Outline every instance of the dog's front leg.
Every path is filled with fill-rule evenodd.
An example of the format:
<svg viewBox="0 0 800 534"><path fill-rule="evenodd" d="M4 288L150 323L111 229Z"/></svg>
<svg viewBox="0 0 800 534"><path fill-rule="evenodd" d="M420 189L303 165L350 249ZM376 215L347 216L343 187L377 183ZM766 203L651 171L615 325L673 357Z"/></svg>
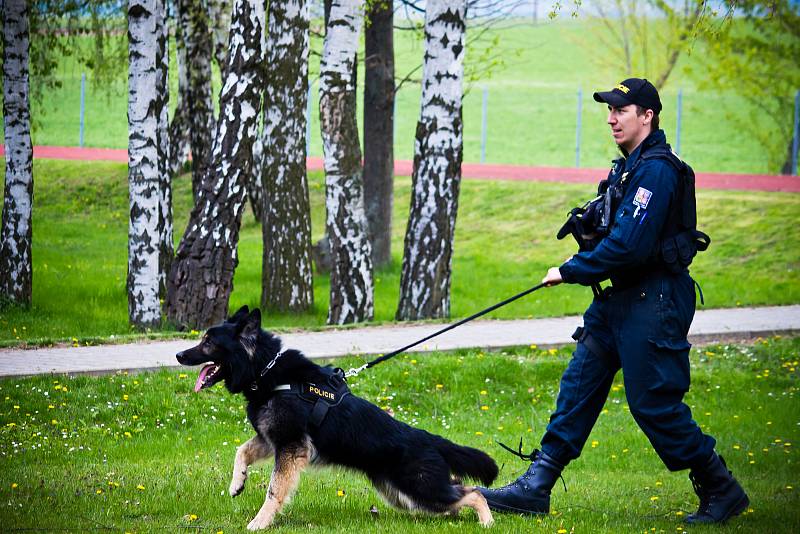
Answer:
<svg viewBox="0 0 800 534"><path fill-rule="evenodd" d="M272 524L276 515L290 498L297 486L301 472L306 468L309 462L310 455L308 447L297 447L290 450L284 449L276 451L275 464L264 503L256 516L248 525L248 530L256 530L268 527Z"/></svg>
<svg viewBox="0 0 800 534"><path fill-rule="evenodd" d="M229 488L229 494L234 497L240 494L244 487L245 482L247 478L247 467L257 461L266 458L272 455L274 451L271 445L258 434L237 448L233 469L232 477Z"/></svg>

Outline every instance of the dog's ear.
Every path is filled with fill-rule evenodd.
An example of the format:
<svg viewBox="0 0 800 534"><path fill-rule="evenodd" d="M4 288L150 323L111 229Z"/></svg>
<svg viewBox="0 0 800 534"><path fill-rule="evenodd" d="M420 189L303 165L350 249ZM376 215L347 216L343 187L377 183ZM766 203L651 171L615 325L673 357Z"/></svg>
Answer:
<svg viewBox="0 0 800 534"><path fill-rule="evenodd" d="M244 305L229 318L227 322L232 323L238 323L248 315L249 309L247 305Z"/></svg>
<svg viewBox="0 0 800 534"><path fill-rule="evenodd" d="M261 329L261 315L260 310L255 308L248 316L237 323L237 333L242 337L255 337Z"/></svg>

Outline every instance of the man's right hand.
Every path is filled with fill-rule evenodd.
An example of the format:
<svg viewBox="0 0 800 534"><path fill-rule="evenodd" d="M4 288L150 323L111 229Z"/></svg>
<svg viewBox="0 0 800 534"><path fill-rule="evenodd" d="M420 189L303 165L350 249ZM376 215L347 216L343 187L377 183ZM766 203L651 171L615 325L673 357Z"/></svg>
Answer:
<svg viewBox="0 0 800 534"><path fill-rule="evenodd" d="M559 284L563 282L559 268L560 267L551 267L547 272L546 276L542 279L542 283L543 283L549 286L554 286Z"/></svg>

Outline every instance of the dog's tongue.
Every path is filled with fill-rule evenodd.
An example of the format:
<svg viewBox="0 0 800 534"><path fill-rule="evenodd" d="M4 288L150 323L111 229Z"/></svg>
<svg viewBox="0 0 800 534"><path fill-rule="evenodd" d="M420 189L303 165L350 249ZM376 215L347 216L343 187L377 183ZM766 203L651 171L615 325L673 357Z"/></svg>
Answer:
<svg viewBox="0 0 800 534"><path fill-rule="evenodd" d="M212 363L213 364L206 364L201 370L198 376L194 389L195 392L199 392L203 387L205 379L209 372L216 368L216 365Z"/></svg>

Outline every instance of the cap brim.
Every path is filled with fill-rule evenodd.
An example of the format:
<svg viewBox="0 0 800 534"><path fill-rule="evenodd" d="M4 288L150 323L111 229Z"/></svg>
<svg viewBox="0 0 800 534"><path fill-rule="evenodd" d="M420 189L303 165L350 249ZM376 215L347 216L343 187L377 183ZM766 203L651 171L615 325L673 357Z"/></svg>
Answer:
<svg viewBox="0 0 800 534"><path fill-rule="evenodd" d="M612 106L617 107L624 107L633 103L625 98L625 97L618 93L613 91L608 91L606 92L595 92L593 95L594 100L597 102L606 103Z"/></svg>

